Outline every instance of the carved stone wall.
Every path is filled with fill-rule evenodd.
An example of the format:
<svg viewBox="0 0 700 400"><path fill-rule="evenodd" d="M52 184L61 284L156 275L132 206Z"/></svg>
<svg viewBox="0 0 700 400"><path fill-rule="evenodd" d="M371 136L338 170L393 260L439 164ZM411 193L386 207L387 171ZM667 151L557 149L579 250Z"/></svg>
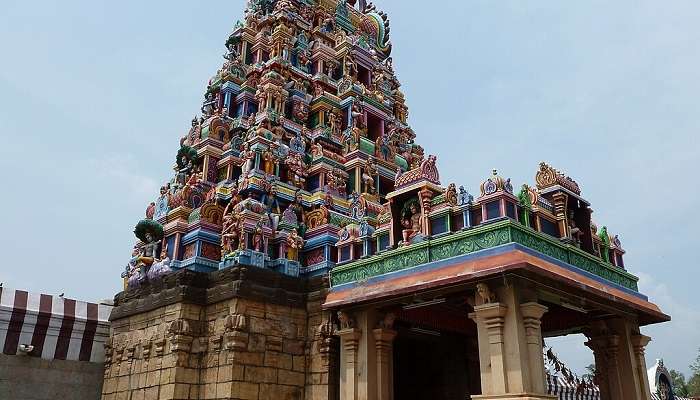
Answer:
<svg viewBox="0 0 700 400"><path fill-rule="evenodd" d="M337 355L332 325L320 306L325 290L322 280L311 282L285 277L270 271L238 268L208 275L182 271L170 276L158 287L145 287L136 292L123 293L117 296L112 319L113 332L108 347L102 400L130 400L259 399L318 400L335 399L332 394L337 392L337 385L329 374L330 366Z"/></svg>

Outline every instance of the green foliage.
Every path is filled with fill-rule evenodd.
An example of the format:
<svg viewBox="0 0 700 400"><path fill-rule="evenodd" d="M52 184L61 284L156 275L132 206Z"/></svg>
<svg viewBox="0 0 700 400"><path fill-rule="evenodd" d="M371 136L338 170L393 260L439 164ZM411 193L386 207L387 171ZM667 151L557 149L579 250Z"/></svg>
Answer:
<svg viewBox="0 0 700 400"><path fill-rule="evenodd" d="M589 364L586 368L586 373L582 375L582 378L587 379L585 380L593 381L594 378L596 373L596 369L595 364Z"/></svg>
<svg viewBox="0 0 700 400"><path fill-rule="evenodd" d="M690 366L691 371L695 374L693 375L700 375L700 349L694 362Z"/></svg>
<svg viewBox="0 0 700 400"><path fill-rule="evenodd" d="M687 389L689 397L690 396L700 396L700 374L695 373L690 379L687 384Z"/></svg>
<svg viewBox="0 0 700 400"><path fill-rule="evenodd" d="M674 393L678 396L684 397L689 395L688 389L688 385L686 382L685 376L681 373L675 370L670 370L669 372L671 376L672 380L672 384L674 389Z"/></svg>
<svg viewBox="0 0 700 400"><path fill-rule="evenodd" d="M687 391L689 396L700 396L700 349L694 362L689 366L693 374L687 381Z"/></svg>

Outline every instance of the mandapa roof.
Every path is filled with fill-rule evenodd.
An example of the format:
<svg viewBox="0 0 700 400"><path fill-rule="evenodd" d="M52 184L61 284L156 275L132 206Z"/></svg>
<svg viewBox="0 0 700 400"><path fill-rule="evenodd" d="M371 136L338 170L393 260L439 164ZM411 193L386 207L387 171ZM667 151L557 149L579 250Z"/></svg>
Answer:
<svg viewBox="0 0 700 400"><path fill-rule="evenodd" d="M30 293L26 291L0 287L0 350L7 355L24 355L19 349L21 345L31 345L34 349L26 355L49 360L67 360L93 362L104 362L104 345L109 336L109 316L112 309L110 305L85 302L46 294Z"/></svg>

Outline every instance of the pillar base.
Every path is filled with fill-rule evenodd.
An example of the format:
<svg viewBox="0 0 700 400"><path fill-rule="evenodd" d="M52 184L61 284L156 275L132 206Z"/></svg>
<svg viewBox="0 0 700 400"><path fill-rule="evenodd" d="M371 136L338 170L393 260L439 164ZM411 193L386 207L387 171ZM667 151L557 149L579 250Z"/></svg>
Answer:
<svg viewBox="0 0 700 400"><path fill-rule="evenodd" d="M519 393L517 394L509 394L487 395L475 395L471 396L471 400L557 400L558 396L552 395L531 394L525 393Z"/></svg>

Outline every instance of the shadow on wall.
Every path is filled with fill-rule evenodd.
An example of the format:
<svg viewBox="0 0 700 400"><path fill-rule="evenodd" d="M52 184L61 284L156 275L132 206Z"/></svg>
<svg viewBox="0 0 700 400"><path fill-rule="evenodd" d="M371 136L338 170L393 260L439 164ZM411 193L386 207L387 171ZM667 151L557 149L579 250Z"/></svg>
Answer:
<svg viewBox="0 0 700 400"><path fill-rule="evenodd" d="M0 354L0 399L27 400L79 399L84 400L100 400L104 368L103 363L92 363L76 361L56 360L44 360L36 357L8 355Z"/></svg>

